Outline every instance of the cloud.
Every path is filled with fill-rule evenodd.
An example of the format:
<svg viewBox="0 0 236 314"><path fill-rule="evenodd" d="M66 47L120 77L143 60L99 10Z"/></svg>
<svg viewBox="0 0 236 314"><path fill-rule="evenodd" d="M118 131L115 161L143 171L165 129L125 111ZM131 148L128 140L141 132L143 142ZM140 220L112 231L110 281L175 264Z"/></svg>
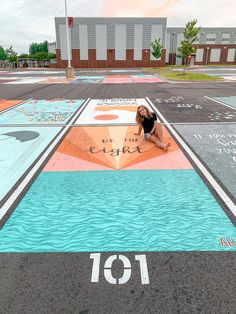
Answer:
<svg viewBox="0 0 236 314"><path fill-rule="evenodd" d="M144 1L142 0L121 0L117 1L111 0L105 0L104 5L101 12L101 16L134 16L149 17L168 16L169 10L175 5L182 0L166 0L158 1L159 4L157 4L157 1L149 0Z"/></svg>
<svg viewBox="0 0 236 314"><path fill-rule="evenodd" d="M47 40L50 42L56 40L55 29L55 23L54 18L60 16L65 16L64 0L42 0L38 1L34 0L9 0L1 3L0 14L0 46L2 46L6 49L12 45L14 50L20 53L28 53L30 43L35 42L40 42ZM95 0L91 1L85 0L67 0L68 16L97 16L103 1L104 0Z"/></svg>
<svg viewBox="0 0 236 314"><path fill-rule="evenodd" d="M145 16L159 16L168 17L171 13L171 9L177 5L182 1L180 0L166 0L161 4L157 6L152 8L145 13Z"/></svg>
<svg viewBox="0 0 236 314"><path fill-rule="evenodd" d="M169 27L184 27L187 22L196 18L202 27L236 27L236 21L235 17L236 7L236 0L226 0L222 1L210 0L196 0L192 1L188 0L134 0L104 0L103 5L99 14L100 16L123 17L127 16L134 17L168 17L167 22Z"/></svg>
<svg viewBox="0 0 236 314"><path fill-rule="evenodd" d="M196 0L192 1L186 0L181 0L181 2L172 9L169 17L168 18L168 27L184 27L188 21L196 18L198 20L198 24L202 27L236 27L236 21L234 12L236 12L236 0L215 1L217 0Z"/></svg>
<svg viewBox="0 0 236 314"><path fill-rule="evenodd" d="M188 0L67 0L68 15L76 17L99 17L104 16L129 17L168 17L167 21L168 27L183 27L190 20L194 18L198 19L198 24L202 27L236 27L235 13L236 11L236 0L226 0L222 1L210 0L196 0L192 1ZM12 45L14 50L19 53L28 52L30 42L40 42L45 40L52 41L56 39L54 17L65 16L64 0L42 0L38 1L34 0L12 0L4 1L2 0L0 12L0 43L4 48L8 48Z"/></svg>

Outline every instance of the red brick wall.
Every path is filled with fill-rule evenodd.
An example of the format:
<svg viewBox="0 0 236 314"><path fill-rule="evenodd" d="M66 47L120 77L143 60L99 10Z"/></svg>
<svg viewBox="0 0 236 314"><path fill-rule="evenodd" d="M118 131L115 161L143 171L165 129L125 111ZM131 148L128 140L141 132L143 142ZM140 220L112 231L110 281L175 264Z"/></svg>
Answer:
<svg viewBox="0 0 236 314"><path fill-rule="evenodd" d="M150 49L142 49L142 60L133 60L134 53L133 49L126 49L126 60L115 60L115 49L107 49L107 60L96 60L96 49L88 49L88 60L80 60L80 49L72 49L72 66L76 68L121 68L144 67L156 67L165 66L165 55L166 51L163 49L163 54L161 60L157 61L153 60L150 60ZM67 67L67 61L61 60L61 56L60 49L56 49L57 62L56 67L59 68L63 68Z"/></svg>
<svg viewBox="0 0 236 314"><path fill-rule="evenodd" d="M213 64L236 64L236 54L235 57L234 62L227 62L227 59L228 49L232 48L236 48L236 44L205 44L199 45L201 44L197 45L196 44L196 48L203 48L204 50L203 57L203 61L201 62L195 62L196 65ZM220 60L219 62L210 62L210 59L211 49L221 49ZM207 51L207 47L209 47L208 54ZM224 48L225 47L227 48Z"/></svg>
<svg viewBox="0 0 236 314"><path fill-rule="evenodd" d="M217 45L217 44L212 45L201 44L194 46L197 48L203 48L204 50L203 57L203 61L201 62L195 62L196 65L215 64L236 64L236 53L235 56L234 62L227 62L227 59L228 49L233 48L235 48L236 50L236 44L224 44L226 45L221 44ZM221 50L220 62L217 63L213 62L215 63L210 62L210 50L216 48L220 48ZM173 65L175 65L176 61L176 55L175 53L171 54L170 52L169 57L169 59L168 64ZM209 47L208 55L207 53L207 47Z"/></svg>

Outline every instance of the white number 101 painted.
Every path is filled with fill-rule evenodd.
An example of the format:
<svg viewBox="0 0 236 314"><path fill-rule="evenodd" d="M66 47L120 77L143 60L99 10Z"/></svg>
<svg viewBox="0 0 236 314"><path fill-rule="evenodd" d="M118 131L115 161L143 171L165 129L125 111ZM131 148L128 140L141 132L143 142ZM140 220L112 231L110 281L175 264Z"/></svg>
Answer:
<svg viewBox="0 0 236 314"><path fill-rule="evenodd" d="M131 272L132 270L130 260L125 256L120 254L118 255L112 255L108 257L104 265L104 276L107 281L111 284L124 284L128 282L131 276ZM149 279L147 263L146 259L146 255L135 255L135 260L139 261L140 269L141 280L142 284L149 284ZM93 253L89 255L92 260L93 258L93 264L92 271L91 282L99 282L100 262L101 257L101 253ZM113 262L118 259L121 260L123 264L124 270L123 275L122 277L118 279L113 277L112 274L112 266Z"/></svg>

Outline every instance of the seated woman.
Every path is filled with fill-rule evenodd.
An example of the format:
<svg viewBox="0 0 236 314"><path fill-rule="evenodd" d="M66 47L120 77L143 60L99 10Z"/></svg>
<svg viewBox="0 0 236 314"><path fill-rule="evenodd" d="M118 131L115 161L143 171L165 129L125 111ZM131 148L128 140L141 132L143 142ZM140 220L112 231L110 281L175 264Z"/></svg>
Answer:
<svg viewBox="0 0 236 314"><path fill-rule="evenodd" d="M157 117L155 113L150 111L146 106L142 105L138 107L136 115L136 121L139 125L139 129L137 134L136 132L135 135L140 135L143 127L144 131L144 135L145 139L154 143L159 147L165 150L166 152L171 144L164 141L162 127L161 122L157 121Z"/></svg>

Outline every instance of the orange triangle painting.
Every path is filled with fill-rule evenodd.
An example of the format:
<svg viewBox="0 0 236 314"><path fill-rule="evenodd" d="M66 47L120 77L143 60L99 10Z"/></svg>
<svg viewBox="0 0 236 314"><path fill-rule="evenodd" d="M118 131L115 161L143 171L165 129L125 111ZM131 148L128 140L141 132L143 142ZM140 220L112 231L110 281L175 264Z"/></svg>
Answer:
<svg viewBox="0 0 236 314"><path fill-rule="evenodd" d="M0 111L2 111L12 107L13 106L18 104L22 102L24 100L0 100Z"/></svg>
<svg viewBox="0 0 236 314"><path fill-rule="evenodd" d="M133 134L137 131L137 126L102 126L100 127L73 127L63 141L44 169L44 171L77 171L100 170L114 170L137 169L192 169L192 167L176 143L164 127L163 127L165 142L170 142L171 146L167 152L159 148L154 144L144 140L143 135L138 136Z"/></svg>

